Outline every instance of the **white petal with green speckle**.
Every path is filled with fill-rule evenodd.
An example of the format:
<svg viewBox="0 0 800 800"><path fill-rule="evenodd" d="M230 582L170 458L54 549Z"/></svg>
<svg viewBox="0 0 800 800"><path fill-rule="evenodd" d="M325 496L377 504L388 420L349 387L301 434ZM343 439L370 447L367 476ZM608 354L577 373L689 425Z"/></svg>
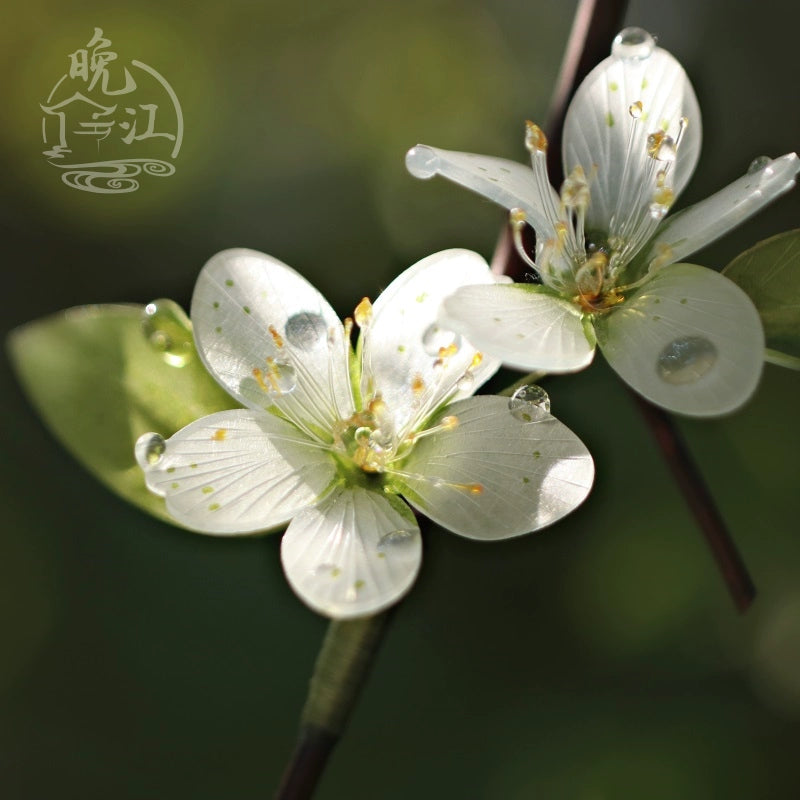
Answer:
<svg viewBox="0 0 800 800"><path fill-rule="evenodd" d="M472 251L453 249L433 254L406 270L381 293L374 304L371 323L364 333L363 353L365 381L374 380L393 417L396 429L401 430L413 420L417 409L436 408L448 397L464 397L470 395L498 370L499 362L485 357L478 366L470 369L477 350L463 337L438 324L437 315L442 300L459 287L472 284L493 284L495 279L484 259ZM440 350L454 344L456 352L440 360ZM459 383L459 379L469 369L469 379ZM412 381L418 387L416 395L412 390Z"/></svg>
<svg viewBox="0 0 800 800"><path fill-rule="evenodd" d="M440 317L442 325L451 327L466 336L474 345L507 365L521 369L561 373L582 369L593 360L594 344L588 340L579 310L574 304L539 287L521 284L500 285L467 287L460 289L444 301Z"/></svg>
<svg viewBox="0 0 800 800"><path fill-rule="evenodd" d="M224 388L245 405L252 408L278 407L294 420L305 420L328 430L334 422L351 414L353 409L342 324L323 296L297 272L276 259L252 250L232 249L214 255L200 273L192 299L191 314L198 351L210 372Z"/></svg>
<svg viewBox="0 0 800 800"><path fill-rule="evenodd" d="M219 534L238 534L262 531L284 524L300 510L317 501L334 479L335 467L329 454L287 422L270 413L239 409L209 415L187 426L167 440L163 455L145 468L145 478L149 490L165 497L168 512L181 524L201 532Z"/></svg>
<svg viewBox="0 0 800 800"><path fill-rule="evenodd" d="M676 264L658 273L623 304L595 322L599 346L611 365L625 381L650 401L671 411L698 416L711 416L730 412L741 406L754 392L762 370L764 355L764 333L758 313L748 296L730 280L710 269L690 264Z"/></svg>
<svg viewBox="0 0 800 800"><path fill-rule="evenodd" d="M593 460L587 449L574 433L544 410L525 414L513 413L508 398L483 396L462 400L448 407L444 413L459 418L456 429L433 435L419 442L403 466L406 475L395 481L409 502L440 525L469 538L491 540L513 537L545 527L574 510L588 495L594 476Z"/></svg>
<svg viewBox="0 0 800 800"><path fill-rule="evenodd" d="M281 558L287 578L295 592L314 610L338 619L344 619L374 614L395 602L410 589L420 567L422 549L419 528L410 509L398 498L360 487L337 489L320 504L297 515L288 527L281 544Z"/></svg>

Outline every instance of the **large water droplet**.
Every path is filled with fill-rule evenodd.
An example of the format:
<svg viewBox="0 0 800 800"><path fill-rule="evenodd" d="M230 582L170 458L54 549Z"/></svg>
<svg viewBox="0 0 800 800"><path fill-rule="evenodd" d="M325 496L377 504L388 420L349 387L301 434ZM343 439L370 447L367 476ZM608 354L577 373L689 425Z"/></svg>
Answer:
<svg viewBox="0 0 800 800"><path fill-rule="evenodd" d="M407 549L415 543L416 535L416 531L405 529L397 529L382 536L379 540L377 546L377 550L379 554L395 554Z"/></svg>
<svg viewBox="0 0 800 800"><path fill-rule="evenodd" d="M461 344L461 336L454 332L440 327L434 323L429 326L423 333L422 338L423 348L427 354L434 357L438 357L441 348L446 348L453 344L457 349Z"/></svg>
<svg viewBox="0 0 800 800"><path fill-rule="evenodd" d="M646 31L637 27L629 27L622 30L615 38L612 45L612 54L619 58L629 60L643 60L649 58L652 54L656 45L654 38Z"/></svg>
<svg viewBox="0 0 800 800"><path fill-rule="evenodd" d="M769 165L772 159L767 156L763 155L754 159L749 166L747 170L747 174L754 174L760 172Z"/></svg>
<svg viewBox="0 0 800 800"><path fill-rule="evenodd" d="M293 345L302 349L311 349L327 335L327 326L324 318L319 313L303 311L295 314L288 318L285 327L285 338Z"/></svg>
<svg viewBox="0 0 800 800"><path fill-rule="evenodd" d="M135 443L134 452L136 460L140 467L145 470L149 469L157 465L162 458L166 450L166 443L163 437L157 433L149 432L140 436Z"/></svg>
<svg viewBox="0 0 800 800"><path fill-rule="evenodd" d="M417 145L409 150L406 155L406 166L410 173L418 178L427 179L432 178L437 172L439 161L439 157L433 149L424 145Z"/></svg>
<svg viewBox="0 0 800 800"><path fill-rule="evenodd" d="M718 357L718 352L714 344L705 337L697 336L686 336L675 339L664 348L657 359L657 371L659 375L665 382L675 385L681 385L694 383L708 373L716 362Z"/></svg>
<svg viewBox="0 0 800 800"><path fill-rule="evenodd" d="M189 319L181 307L170 299L158 299L146 305L142 314L141 322L143 334L151 347L161 353L164 360L171 366L182 367L192 359L194 352L192 331Z"/></svg>
<svg viewBox="0 0 800 800"><path fill-rule="evenodd" d="M516 390L509 400L508 404L511 415L524 423L541 421L550 411L550 400L546 391L537 385L525 385Z"/></svg>

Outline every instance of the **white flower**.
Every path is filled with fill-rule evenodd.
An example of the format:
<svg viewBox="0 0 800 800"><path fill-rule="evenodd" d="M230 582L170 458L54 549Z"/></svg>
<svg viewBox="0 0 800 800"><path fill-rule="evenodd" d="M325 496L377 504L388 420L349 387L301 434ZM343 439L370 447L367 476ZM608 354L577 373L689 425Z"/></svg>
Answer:
<svg viewBox="0 0 800 800"><path fill-rule="evenodd" d="M417 145L407 155L407 168L419 178L441 174L510 209L516 245L542 283L461 288L445 301L442 320L487 352L520 369L565 372L581 369L592 361L596 342L619 375L646 398L670 410L701 416L730 412L745 402L757 385L763 362L764 336L758 313L749 298L729 280L710 269L676 262L715 239L793 186L799 160L793 152L774 160L757 158L746 175L707 199L663 221L664 216L693 173L701 146L701 118L694 92L680 64L642 29L628 28L616 36L611 56L594 69L580 86L567 112L563 134L564 182L559 194L548 183L546 168L547 141L539 128L528 122L525 144L531 153L532 170L515 162ZM526 221L536 230L535 262L524 254L520 233Z"/></svg>
<svg viewBox="0 0 800 800"><path fill-rule="evenodd" d="M437 327L436 316L442 297L461 285L493 283L493 276L483 258L466 250L449 250L427 257L398 277L372 306L365 297L353 314L361 332L355 352L350 343L352 319L342 324L324 298L296 272L271 257L249 250L229 250L215 255L201 271L192 300L191 314L198 351L213 377L246 408L213 414L194 422L166 441L156 434L144 434L137 443L137 457L151 490L165 497L168 511L184 526L206 533L245 534L289 524L281 548L283 567L294 590L311 608L338 619L371 614L393 603L409 589L421 564L421 537L413 512L397 495L441 525L469 538L492 540L515 536L546 526L573 510L587 495L595 473L590 455L577 437L539 405L494 396L469 397L498 368L458 335Z"/></svg>

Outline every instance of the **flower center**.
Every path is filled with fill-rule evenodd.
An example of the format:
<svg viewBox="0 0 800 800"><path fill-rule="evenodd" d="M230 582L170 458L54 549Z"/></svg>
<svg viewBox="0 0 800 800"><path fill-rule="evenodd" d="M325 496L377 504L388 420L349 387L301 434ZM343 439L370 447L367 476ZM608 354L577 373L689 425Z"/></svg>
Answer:
<svg viewBox="0 0 800 800"><path fill-rule="evenodd" d="M639 285L650 275L626 275L626 269L636 254L650 238L673 203L672 168L688 121L686 117L680 118L678 135L673 139L663 128L646 134L641 127L648 116L640 100L629 106L628 140L614 207L600 235L587 237L585 229L586 216L591 200L591 185L601 168L594 164L589 177L579 164L565 178L558 195L548 184L546 164L548 142L540 127L530 122L526 123L525 145L531 154L532 167L547 224L537 229L536 261L529 256L523 244L522 232L527 222L526 214L516 207L510 211L510 221L516 250L544 284L575 303L586 313L604 313L624 300L625 292ZM660 265L654 262L650 270Z"/></svg>

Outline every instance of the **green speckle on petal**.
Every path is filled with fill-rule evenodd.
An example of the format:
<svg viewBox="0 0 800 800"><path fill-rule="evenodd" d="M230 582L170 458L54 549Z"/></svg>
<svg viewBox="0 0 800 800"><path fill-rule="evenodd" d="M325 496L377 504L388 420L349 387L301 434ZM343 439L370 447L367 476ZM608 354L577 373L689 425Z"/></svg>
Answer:
<svg viewBox="0 0 800 800"><path fill-rule="evenodd" d="M176 469L175 467L168 467L166 470L167 473L174 473Z"/></svg>
<svg viewBox="0 0 800 800"><path fill-rule="evenodd" d="M335 578L337 577L341 574L341 570L338 568L333 568L330 572L331 577Z"/></svg>
<svg viewBox="0 0 800 800"><path fill-rule="evenodd" d="M213 303L213 307L214 309L218 309L220 305L218 301L214 301Z"/></svg>
<svg viewBox="0 0 800 800"><path fill-rule="evenodd" d="M218 503L213 503L208 506L208 510L213 512L214 511L218 510L220 508L220 504Z"/></svg>
<svg viewBox="0 0 800 800"><path fill-rule="evenodd" d="M666 120L662 120L660 125L661 129L666 133L669 127L669 120L664 119Z"/></svg>
<svg viewBox="0 0 800 800"><path fill-rule="evenodd" d="M646 89L647 88L649 84L647 78L643 78L641 85L642 90Z"/></svg>
<svg viewBox="0 0 800 800"><path fill-rule="evenodd" d="M619 89L618 84L615 82L611 82L610 81L609 86L610 91L615 92Z"/></svg>
<svg viewBox="0 0 800 800"><path fill-rule="evenodd" d="M365 586L365 582L362 580L357 580L353 585L354 590L359 590Z"/></svg>
<svg viewBox="0 0 800 800"><path fill-rule="evenodd" d="M222 327L220 326L215 327L215 333L221 333L222 331Z"/></svg>
<svg viewBox="0 0 800 800"><path fill-rule="evenodd" d="M615 123L615 121L612 113L611 112L607 112L605 119L606 123L608 127L613 127Z"/></svg>
<svg viewBox="0 0 800 800"><path fill-rule="evenodd" d="M537 450L533 452L533 456L536 460L537 459L541 457L541 452Z"/></svg>
<svg viewBox="0 0 800 800"><path fill-rule="evenodd" d="M243 309L244 313L249 314L251 313L249 306L243 306Z"/></svg>
<svg viewBox="0 0 800 800"><path fill-rule="evenodd" d="M398 351L398 352L402 353L406 351L406 347L403 345L398 345L397 349Z"/></svg>
<svg viewBox="0 0 800 800"><path fill-rule="evenodd" d="M198 465L195 463L191 463L190 466L191 469L196 469Z"/></svg>
<svg viewBox="0 0 800 800"><path fill-rule="evenodd" d="M225 284L226 286L231 287L235 284L234 283L232 279L226 279Z"/></svg>
<svg viewBox="0 0 800 800"><path fill-rule="evenodd" d="M652 318L653 321L657 322L661 320L661 317L657 315L654 315Z"/></svg>
<svg viewBox="0 0 800 800"><path fill-rule="evenodd" d="M427 292L423 292L423 293L419 295L415 298L417 303L421 303L425 301L428 297L428 293Z"/></svg>
<svg viewBox="0 0 800 800"><path fill-rule="evenodd" d="M386 553L380 552L376 554L378 558L385 559L385 554Z"/></svg>
<svg viewBox="0 0 800 800"><path fill-rule="evenodd" d="M656 304L659 304L661 302L660 298L655 298L653 302Z"/></svg>
<svg viewBox="0 0 800 800"><path fill-rule="evenodd" d="M179 488L179 484L178 482L174 482L171 484L171 488L173 489L177 489Z"/></svg>
<svg viewBox="0 0 800 800"><path fill-rule="evenodd" d="M522 481L525 484L529 484L530 482L530 478L526 476L523 476Z"/></svg>
<svg viewBox="0 0 800 800"><path fill-rule="evenodd" d="M681 304L687 304L688 300L687 298L682 298L680 301Z"/></svg>
<svg viewBox="0 0 800 800"><path fill-rule="evenodd" d="M209 486L205 486L201 490L203 494L209 494L213 492L213 487Z"/></svg>

